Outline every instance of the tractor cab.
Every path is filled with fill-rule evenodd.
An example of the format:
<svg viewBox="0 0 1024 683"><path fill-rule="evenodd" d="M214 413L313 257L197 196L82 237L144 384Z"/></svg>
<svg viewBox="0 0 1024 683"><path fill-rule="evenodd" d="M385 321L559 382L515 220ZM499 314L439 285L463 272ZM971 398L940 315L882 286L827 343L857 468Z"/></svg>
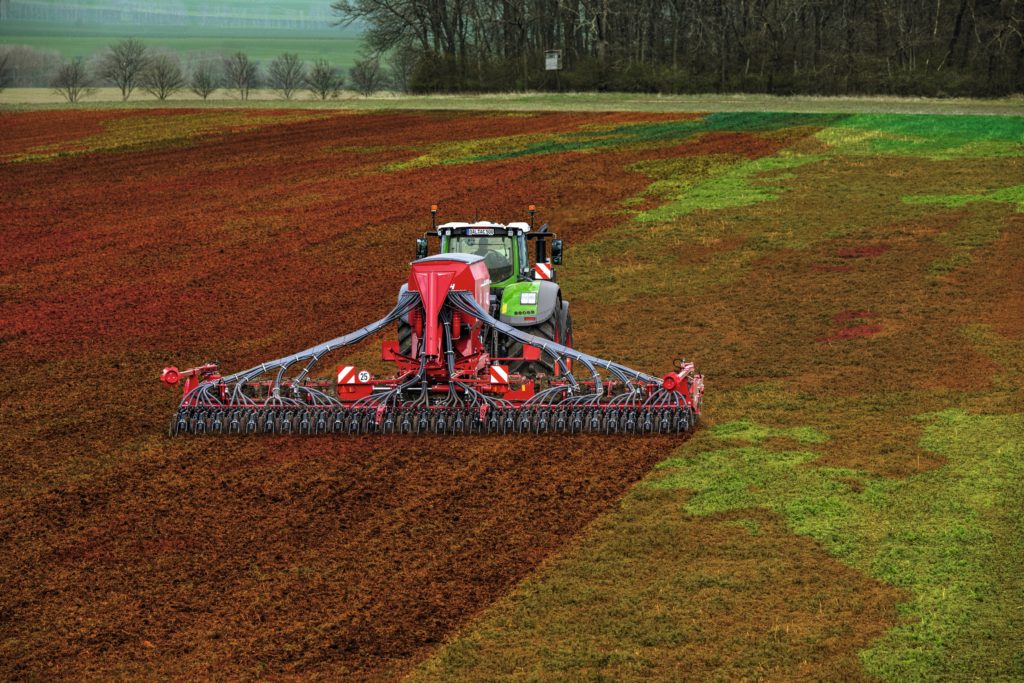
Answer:
<svg viewBox="0 0 1024 683"><path fill-rule="evenodd" d="M562 241L549 231L546 224L534 231L532 224L535 210L530 206L531 222L512 222L504 224L485 221L436 224L436 208L432 208L432 213L435 217L434 228L417 241L417 258L424 258L428 252L427 237L438 237L440 241L440 253L464 253L483 257L492 281L492 288L499 290L519 282L534 280L555 280L553 265L560 265L562 260ZM528 240L535 243L534 263L531 267L527 245ZM551 241L551 253L549 258L547 251L547 241Z"/></svg>
<svg viewBox="0 0 1024 683"><path fill-rule="evenodd" d="M462 234L442 239L442 252L447 253L464 253L483 257L493 283L503 283L518 273L517 263L525 262L525 243L515 235L504 235L496 234L481 236L473 236Z"/></svg>
<svg viewBox="0 0 1024 683"><path fill-rule="evenodd" d="M528 271L528 261L525 234L529 232L529 226L524 223L507 225L480 221L472 224L453 222L438 226L437 231L440 238L440 253L463 253L482 256L490 273L493 287L500 289L519 280L526 279Z"/></svg>
<svg viewBox="0 0 1024 683"><path fill-rule="evenodd" d="M561 264L563 252L562 241L549 231L547 224L535 228L535 206L529 206L530 221L502 223L486 221L436 223L437 206L432 206L432 229L416 241L416 262L428 256L428 238L438 238L440 254L467 254L482 258L490 279L490 302L488 312L502 323L534 336L570 346L572 342L572 320L569 310L569 302L563 298L554 267ZM521 343L508 335L488 333L486 343L491 357L518 359L509 361L509 369L522 374L555 373L556 369L550 359L528 360ZM411 349L411 325L404 319L398 323L399 347L407 356ZM534 242L532 263L528 242ZM404 286L399 296L408 289Z"/></svg>

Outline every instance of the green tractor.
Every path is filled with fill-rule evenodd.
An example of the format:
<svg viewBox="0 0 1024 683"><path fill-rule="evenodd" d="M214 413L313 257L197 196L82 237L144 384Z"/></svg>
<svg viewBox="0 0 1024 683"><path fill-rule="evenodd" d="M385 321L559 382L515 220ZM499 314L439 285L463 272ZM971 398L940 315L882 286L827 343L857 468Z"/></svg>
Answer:
<svg viewBox="0 0 1024 683"><path fill-rule="evenodd" d="M562 241L544 225L534 229L535 208L530 206L530 222L493 223L489 221L436 223L436 207L432 208L434 228L416 241L416 259L428 256L428 237L440 238L440 254L461 253L482 256L490 274L490 315L531 335L554 341L569 347L573 346L572 319L568 302L563 298L553 266L562 264L563 252ZM557 374L550 357L533 358L523 344L495 332L488 332L484 340L492 358L507 358L510 372L529 377L545 374ZM412 330L406 316L398 322L399 352L409 356L412 346ZM534 258L531 264L528 246L529 241L534 243ZM407 285L403 285L399 296L407 290ZM549 257L547 248L549 240L551 248Z"/></svg>

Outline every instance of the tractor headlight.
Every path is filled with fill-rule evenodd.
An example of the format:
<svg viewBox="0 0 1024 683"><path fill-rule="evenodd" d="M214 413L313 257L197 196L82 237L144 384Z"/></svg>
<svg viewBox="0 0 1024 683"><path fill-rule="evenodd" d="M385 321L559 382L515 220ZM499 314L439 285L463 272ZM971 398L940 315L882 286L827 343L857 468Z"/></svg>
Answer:
<svg viewBox="0 0 1024 683"><path fill-rule="evenodd" d="M520 305L537 305L537 292L522 292L520 298Z"/></svg>

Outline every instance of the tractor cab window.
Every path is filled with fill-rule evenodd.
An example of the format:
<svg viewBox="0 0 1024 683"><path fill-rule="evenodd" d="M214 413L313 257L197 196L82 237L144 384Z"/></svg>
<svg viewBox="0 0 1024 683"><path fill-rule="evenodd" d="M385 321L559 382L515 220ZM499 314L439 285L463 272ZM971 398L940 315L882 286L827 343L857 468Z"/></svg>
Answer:
<svg viewBox="0 0 1024 683"><path fill-rule="evenodd" d="M508 237L500 236L471 237L467 236L452 236L450 240L448 251L482 256L489 271L491 280L495 282L500 282L508 278L513 274L515 241Z"/></svg>

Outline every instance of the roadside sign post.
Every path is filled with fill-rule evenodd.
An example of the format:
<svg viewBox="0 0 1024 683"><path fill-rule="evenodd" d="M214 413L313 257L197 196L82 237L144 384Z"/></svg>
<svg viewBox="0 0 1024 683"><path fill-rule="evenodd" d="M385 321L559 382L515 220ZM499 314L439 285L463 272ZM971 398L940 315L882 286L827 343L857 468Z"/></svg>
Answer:
<svg viewBox="0 0 1024 683"><path fill-rule="evenodd" d="M562 68L562 50L547 50L545 53L545 71L554 71L556 80L556 88L560 93L560 77L559 73Z"/></svg>

